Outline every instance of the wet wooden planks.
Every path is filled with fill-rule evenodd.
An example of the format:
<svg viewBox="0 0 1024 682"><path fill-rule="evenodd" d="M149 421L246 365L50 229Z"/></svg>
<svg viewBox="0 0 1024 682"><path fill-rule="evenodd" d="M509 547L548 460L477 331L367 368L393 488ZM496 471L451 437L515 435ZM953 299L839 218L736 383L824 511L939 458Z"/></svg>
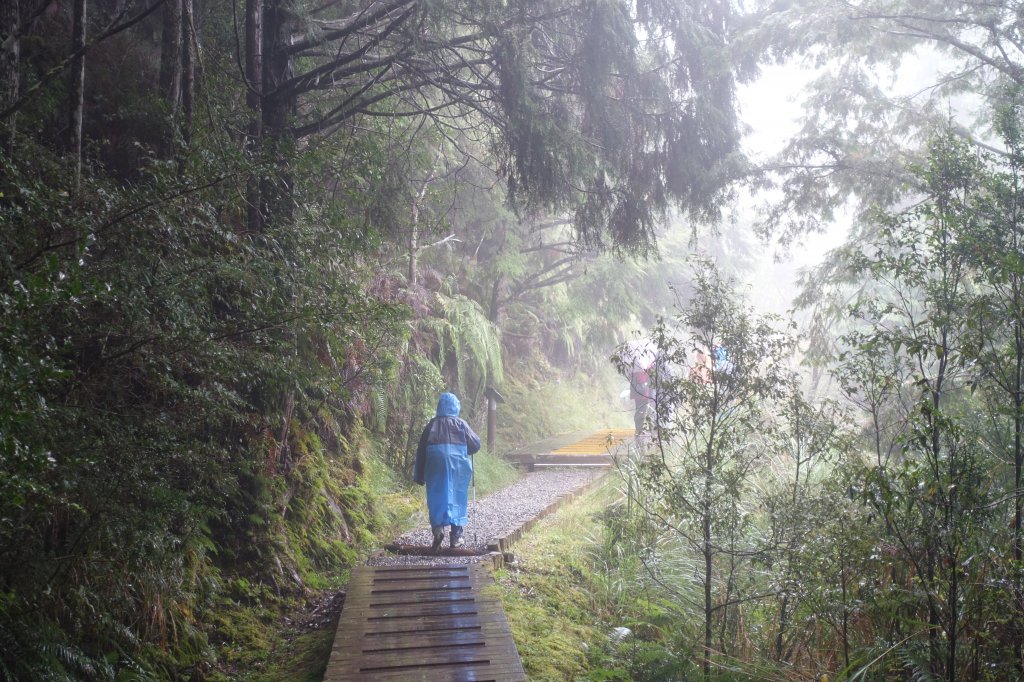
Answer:
<svg viewBox="0 0 1024 682"><path fill-rule="evenodd" d="M615 447L623 441L634 436L634 429L603 429L592 433L587 436L576 441L551 451L552 455L603 455L614 451Z"/></svg>
<svg viewBox="0 0 1024 682"><path fill-rule="evenodd" d="M434 566L360 567L353 571L324 682L339 682L343 680L422 680L456 682L485 681L504 682L526 678L489 570L485 564Z"/></svg>
<svg viewBox="0 0 1024 682"><path fill-rule="evenodd" d="M530 468L549 466L584 466L609 467L614 464L616 457L626 452L633 439L633 429L602 429L597 431L583 431L552 438L520 448L503 456L512 463Z"/></svg>

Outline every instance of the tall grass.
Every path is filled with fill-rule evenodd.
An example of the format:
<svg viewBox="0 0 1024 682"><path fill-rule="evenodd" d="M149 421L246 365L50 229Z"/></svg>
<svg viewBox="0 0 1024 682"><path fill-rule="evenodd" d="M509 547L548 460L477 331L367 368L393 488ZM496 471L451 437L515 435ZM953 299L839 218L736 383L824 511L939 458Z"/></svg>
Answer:
<svg viewBox="0 0 1024 682"><path fill-rule="evenodd" d="M490 453L485 446L473 456L474 464L474 480L477 495L481 497L509 486L519 478L520 472L507 461L495 454Z"/></svg>

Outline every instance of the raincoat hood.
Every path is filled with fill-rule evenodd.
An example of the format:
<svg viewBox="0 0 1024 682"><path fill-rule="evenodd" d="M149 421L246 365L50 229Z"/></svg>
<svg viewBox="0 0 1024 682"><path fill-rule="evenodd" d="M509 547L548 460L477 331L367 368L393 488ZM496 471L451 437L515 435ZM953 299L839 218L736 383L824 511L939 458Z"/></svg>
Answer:
<svg viewBox="0 0 1024 682"><path fill-rule="evenodd" d="M446 392L440 395L437 407L437 416L443 416L458 417L461 407L459 399L452 393Z"/></svg>

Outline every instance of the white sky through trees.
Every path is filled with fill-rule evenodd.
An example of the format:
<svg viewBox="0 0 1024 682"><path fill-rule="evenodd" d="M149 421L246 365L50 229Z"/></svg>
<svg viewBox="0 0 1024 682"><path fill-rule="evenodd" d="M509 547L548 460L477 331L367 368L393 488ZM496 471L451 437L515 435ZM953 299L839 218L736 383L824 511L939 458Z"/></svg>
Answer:
<svg viewBox="0 0 1024 682"><path fill-rule="evenodd" d="M821 71L804 65L797 59L788 63L763 65L759 79L739 85L737 91L739 113L745 132L742 143L744 150L755 164L769 162L799 130L805 86ZM786 248L773 243L765 248L752 233L749 237L758 244L759 263L746 280L752 303L768 312L783 314L791 307L799 271L819 264L827 251L841 244L848 232L852 218L852 210L837 216L837 220L825 232L804 235L802 239ZM932 86L940 77L944 58L932 49L921 47L895 71L880 69L876 76L882 88L896 97L925 98L932 94ZM734 220L742 227L750 226L757 218L757 208L772 197L770 192L753 193L741 189L735 210ZM968 127L979 116L981 103L979 98L960 96L946 101L950 118ZM974 131L981 138L987 137Z"/></svg>
<svg viewBox="0 0 1024 682"><path fill-rule="evenodd" d="M763 66L758 80L740 85L737 93L741 120L746 129L742 145L754 163L766 163L781 150L788 139L797 133L802 110L801 105L803 89L814 75L813 71L795 63ZM796 280L799 270L818 264L827 250L839 245L846 233L849 221L843 221L824 234L811 234L785 250L775 245L755 250L760 254L759 267L751 273L745 284L751 285L748 292L753 304L767 312L783 314L791 307L796 291ZM736 209L736 220L749 228L756 219L757 207L769 196L762 193L755 195L743 189L740 194ZM756 236L750 233L750 239L757 240Z"/></svg>

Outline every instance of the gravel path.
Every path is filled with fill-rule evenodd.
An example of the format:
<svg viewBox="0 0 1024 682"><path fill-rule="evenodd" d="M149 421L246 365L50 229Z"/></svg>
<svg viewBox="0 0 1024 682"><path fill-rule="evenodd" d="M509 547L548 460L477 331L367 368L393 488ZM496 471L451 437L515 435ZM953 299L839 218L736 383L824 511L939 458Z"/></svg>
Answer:
<svg viewBox="0 0 1024 682"><path fill-rule="evenodd" d="M588 468L551 468L529 473L509 487L477 500L475 506L470 492L469 513L469 524L465 530L466 547L486 551L486 545L494 538L506 536L537 515L560 497L585 485L604 471ZM447 556L427 557L384 554L369 558L366 564L374 566L421 564L457 564L478 561L487 557L463 557ZM401 536L395 541L399 544L422 545L430 546L432 539L425 513L423 517L424 527Z"/></svg>

